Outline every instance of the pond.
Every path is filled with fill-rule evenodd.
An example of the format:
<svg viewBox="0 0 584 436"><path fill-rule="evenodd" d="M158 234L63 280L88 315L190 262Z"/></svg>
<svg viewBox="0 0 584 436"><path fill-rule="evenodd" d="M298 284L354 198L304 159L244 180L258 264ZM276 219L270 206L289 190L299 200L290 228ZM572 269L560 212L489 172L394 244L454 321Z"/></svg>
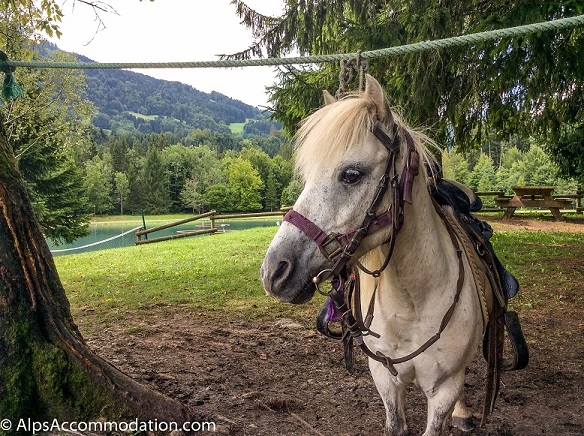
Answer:
<svg viewBox="0 0 584 436"><path fill-rule="evenodd" d="M114 222L92 222L89 228L90 232L88 236L80 238L69 244L55 245L51 240L47 241L50 249L54 256L73 254L91 251L132 246L136 244L135 232L141 228L140 222L136 221ZM275 216L269 219L246 219L216 220L216 225L219 233L241 230L258 227L268 227L280 225L281 218ZM197 221L157 231L146 236L152 238L175 235L182 232L206 229L210 228L210 221ZM156 227L172 221L152 221L146 223L148 228Z"/></svg>

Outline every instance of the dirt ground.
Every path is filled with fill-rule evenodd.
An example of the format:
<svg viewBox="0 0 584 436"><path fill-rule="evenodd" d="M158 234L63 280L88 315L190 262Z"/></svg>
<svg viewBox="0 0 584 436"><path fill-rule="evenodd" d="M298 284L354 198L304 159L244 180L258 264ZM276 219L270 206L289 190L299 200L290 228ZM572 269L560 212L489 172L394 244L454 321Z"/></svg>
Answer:
<svg viewBox="0 0 584 436"><path fill-rule="evenodd" d="M199 415L206 416L217 424L219 434L242 435L383 435L384 408L370 376L365 359L361 352L356 352L356 374L348 376L341 361L342 353L339 343L318 335L308 319L304 324L284 319L260 322L241 319L225 320L216 315L194 312L188 308L160 307L148 311L148 319L130 318L125 325L97 330L86 338L93 349L129 375L188 405ZM530 363L526 370L503 374L501 388L495 409L486 426L471 433L478 435L584 435L584 358L582 309L563 310L552 303L536 316L520 320L530 347ZM566 223L524 219L501 220L488 218L495 230L525 228L531 230L584 232L584 219L573 219ZM478 413L483 401L485 364L478 358L469 369L466 384L467 403ZM407 394L407 415L412 435L423 433L425 425L425 397L413 388ZM566 291L568 301L582 300L584 262L581 258L573 271L580 271L573 289ZM447 434L464 434L450 427Z"/></svg>

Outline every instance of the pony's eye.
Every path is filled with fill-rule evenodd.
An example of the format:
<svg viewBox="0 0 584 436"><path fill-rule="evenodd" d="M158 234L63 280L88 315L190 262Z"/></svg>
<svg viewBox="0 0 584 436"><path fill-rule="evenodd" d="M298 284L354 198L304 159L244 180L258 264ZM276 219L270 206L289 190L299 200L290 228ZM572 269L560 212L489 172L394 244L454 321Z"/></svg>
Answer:
<svg viewBox="0 0 584 436"><path fill-rule="evenodd" d="M350 185L357 184L361 179L363 175L362 172L356 169L350 168L351 169L346 169L341 175L341 181L346 184Z"/></svg>

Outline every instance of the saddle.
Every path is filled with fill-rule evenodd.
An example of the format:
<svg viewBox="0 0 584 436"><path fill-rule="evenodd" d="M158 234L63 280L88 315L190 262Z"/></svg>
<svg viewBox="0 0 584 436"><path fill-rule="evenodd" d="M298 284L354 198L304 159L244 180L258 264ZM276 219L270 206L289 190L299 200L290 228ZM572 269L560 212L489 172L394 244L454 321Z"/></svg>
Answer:
<svg viewBox="0 0 584 436"><path fill-rule="evenodd" d="M475 251L466 248L467 256L481 260L481 270L487 278L492 295L486 295L489 305L485 319L485 331L483 339L483 355L487 363L486 396L483 409L482 426L488 415L492 412L499 389L501 371L521 370L527 366L529 358L528 347L522 332L517 312L507 310L507 301L516 295L519 289L519 284L515 277L501 264L490 242L493 231L489 224L476 218L472 213L480 210L483 202L467 186L445 179L438 179L431 193L436 205L444 210L440 214L447 225L460 228L458 235L463 239L469 238L470 244L462 242L463 248L471 244ZM505 331L513 356L504 359L503 352L505 340ZM475 275L475 281L479 281Z"/></svg>
<svg viewBox="0 0 584 436"><path fill-rule="evenodd" d="M471 212L478 212L482 207L482 200L471 189L464 185L457 182L445 179L438 179L431 194L436 202L442 206L447 205L452 207L456 213L459 222L467 232L473 241L488 250L492 259L500 280L506 299L509 299L516 295L519 290L519 284L515 277L507 270L506 270L497 257L491 244L490 239L493 233L491 226L486 222L478 220Z"/></svg>

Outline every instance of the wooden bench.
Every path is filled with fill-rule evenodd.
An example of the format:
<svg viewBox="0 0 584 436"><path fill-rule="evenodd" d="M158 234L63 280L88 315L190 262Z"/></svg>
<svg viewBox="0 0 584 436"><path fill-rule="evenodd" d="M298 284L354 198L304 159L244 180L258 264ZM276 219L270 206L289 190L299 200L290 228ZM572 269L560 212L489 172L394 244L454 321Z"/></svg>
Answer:
<svg viewBox="0 0 584 436"><path fill-rule="evenodd" d="M562 215L560 210L570 206L573 200L571 198L553 197L551 192L556 188L552 186L520 186L512 188L516 194L512 197L499 197L494 200L499 207L506 209L502 218L511 218L517 208L524 207L533 207L543 209L549 209L556 220L562 220Z"/></svg>

